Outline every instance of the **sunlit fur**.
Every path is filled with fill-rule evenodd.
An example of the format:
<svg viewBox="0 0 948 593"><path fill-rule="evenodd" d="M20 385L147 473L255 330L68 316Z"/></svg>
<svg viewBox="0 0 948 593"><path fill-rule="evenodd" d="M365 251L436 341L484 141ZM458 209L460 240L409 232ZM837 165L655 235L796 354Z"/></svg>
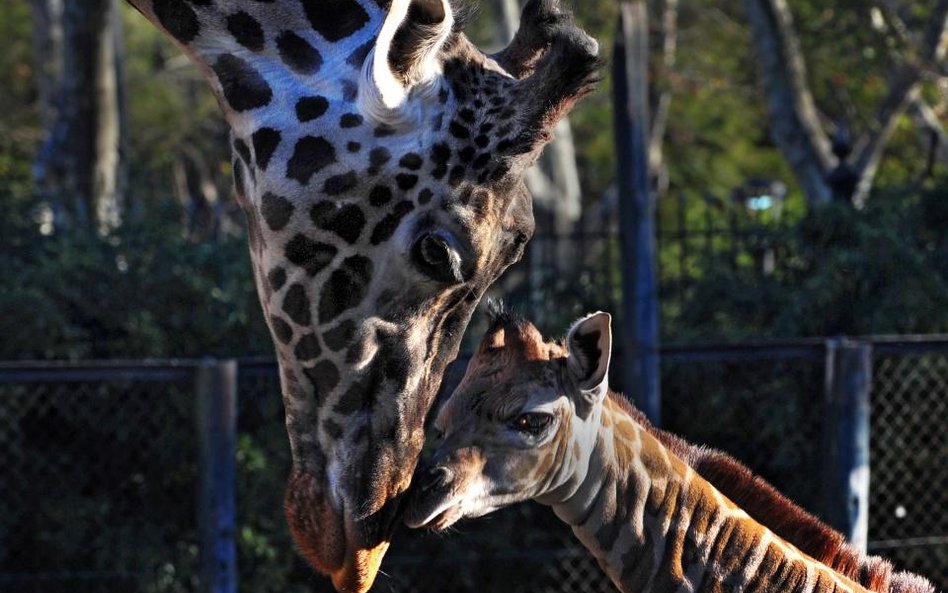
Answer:
<svg viewBox="0 0 948 593"><path fill-rule="evenodd" d="M490 56L481 51L458 29L463 13L446 0L130 0L131 4L178 43L206 77L230 127L236 197L245 214L256 288L276 348L293 467L285 500L285 512L294 541L310 563L344 591L367 591L388 543L423 443L424 422L447 364L456 356L464 330L479 299L505 268L518 260L534 228L532 203L522 178L551 136L553 124L593 88L600 65L596 43L582 32L556 0L529 0L511 48ZM416 247L433 234L444 239L441 257L425 265Z"/></svg>
<svg viewBox="0 0 948 593"><path fill-rule="evenodd" d="M433 457L428 473L453 477L426 486L419 478L408 518L409 525L443 529L465 516L478 516L512 502L531 499L550 506L594 556L620 590L630 593L685 591L716 592L735 590L773 593L864 593L933 593L933 587L924 578L904 572L894 573L886 560L866 556L843 542L842 537L787 499L741 464L722 453L690 444L652 426L625 398L606 389L605 375L597 374L609 361L609 316L600 312L576 323L565 341L544 341L533 325L494 306L492 324L458 389L446 401L435 423L444 440ZM516 439L510 424L523 411L543 410L556 418L550 433L532 442ZM600 392L587 382L590 376L602 383ZM577 411L590 405L590 393L596 397L582 419Z"/></svg>

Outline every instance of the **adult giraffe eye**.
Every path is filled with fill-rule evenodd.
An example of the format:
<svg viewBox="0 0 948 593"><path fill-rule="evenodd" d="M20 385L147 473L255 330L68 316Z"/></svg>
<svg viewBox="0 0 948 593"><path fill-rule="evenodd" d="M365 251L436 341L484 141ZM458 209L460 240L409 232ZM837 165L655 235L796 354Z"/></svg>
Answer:
<svg viewBox="0 0 948 593"><path fill-rule="evenodd" d="M528 434L533 436L537 436L545 430L553 422L553 416L545 413L524 413L517 417L511 427L519 432Z"/></svg>
<svg viewBox="0 0 948 593"><path fill-rule="evenodd" d="M427 276L434 280L445 283L459 283L464 281L461 271L461 260L455 239L448 233L441 231L423 233L415 242L412 248L411 257L416 267Z"/></svg>

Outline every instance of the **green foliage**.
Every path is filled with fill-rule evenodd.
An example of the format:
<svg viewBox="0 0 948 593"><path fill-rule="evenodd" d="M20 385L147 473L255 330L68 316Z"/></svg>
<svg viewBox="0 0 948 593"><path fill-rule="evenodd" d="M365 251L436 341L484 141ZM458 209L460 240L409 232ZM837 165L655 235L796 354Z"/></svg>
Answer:
<svg viewBox="0 0 948 593"><path fill-rule="evenodd" d="M742 259L723 249L704 257L698 266L701 272L686 293L675 317L665 319L665 331L676 340L758 337L778 337L948 332L948 206L944 200L948 179L942 179L923 189L877 191L864 211L857 211L847 206L831 205L813 210L799 221L780 231L761 234ZM771 273L763 271L763 256L770 250L778 262Z"/></svg>
<svg viewBox="0 0 948 593"><path fill-rule="evenodd" d="M31 105L35 98L32 38L30 33L29 2L11 2L0 5L0 35L4 41L3 52L0 52L0 78L3 90L0 97L0 150L4 151L13 143L24 138L10 138L11 133L23 131L23 136L35 136L36 114ZM30 131L24 131L27 124L35 129Z"/></svg>
<svg viewBox="0 0 948 593"><path fill-rule="evenodd" d="M164 205L147 208L112 235L104 238L79 231L45 236L34 226L19 229L16 222L30 219L24 211L3 220L4 241L0 253L0 331L5 337L0 348L0 357L8 359L51 358L55 359L232 356L269 352L269 340L262 323L244 238L236 237L216 241L194 242L183 236L177 207Z"/></svg>

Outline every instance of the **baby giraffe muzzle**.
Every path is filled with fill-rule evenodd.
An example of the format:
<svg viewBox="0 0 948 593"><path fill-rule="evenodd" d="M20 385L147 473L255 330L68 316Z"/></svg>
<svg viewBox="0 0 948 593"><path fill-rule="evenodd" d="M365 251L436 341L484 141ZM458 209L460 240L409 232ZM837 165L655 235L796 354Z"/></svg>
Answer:
<svg viewBox="0 0 948 593"><path fill-rule="evenodd" d="M535 327L500 313L470 364L464 380L438 413L434 426L442 441L426 468L419 473L407 519L409 526L443 529L462 518L479 516L513 503L539 497L563 487L576 475L585 472L579 444L593 445L599 420L594 403L605 395L608 358L598 355L611 349L610 316L600 312L575 324L564 343L544 343Z"/></svg>

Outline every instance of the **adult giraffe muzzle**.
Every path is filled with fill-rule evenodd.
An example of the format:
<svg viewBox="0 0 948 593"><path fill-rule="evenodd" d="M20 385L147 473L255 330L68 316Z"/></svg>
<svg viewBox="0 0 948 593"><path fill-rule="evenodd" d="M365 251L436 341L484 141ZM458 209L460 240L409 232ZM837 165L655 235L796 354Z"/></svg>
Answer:
<svg viewBox="0 0 948 593"><path fill-rule="evenodd" d="M557 123L593 85L600 65L597 44L577 28L555 0L530 0L524 9L521 29L507 49L491 57L481 52L461 33L451 5L444 0L130 0L147 18L174 38L205 74L231 127L236 193L246 215L256 286L277 351L293 466L286 497L286 516L299 550L342 591L364 592L371 586L397 517L399 497L408 487L422 445L424 418L476 304L503 270L518 259L533 230L532 206L522 180Z"/></svg>

